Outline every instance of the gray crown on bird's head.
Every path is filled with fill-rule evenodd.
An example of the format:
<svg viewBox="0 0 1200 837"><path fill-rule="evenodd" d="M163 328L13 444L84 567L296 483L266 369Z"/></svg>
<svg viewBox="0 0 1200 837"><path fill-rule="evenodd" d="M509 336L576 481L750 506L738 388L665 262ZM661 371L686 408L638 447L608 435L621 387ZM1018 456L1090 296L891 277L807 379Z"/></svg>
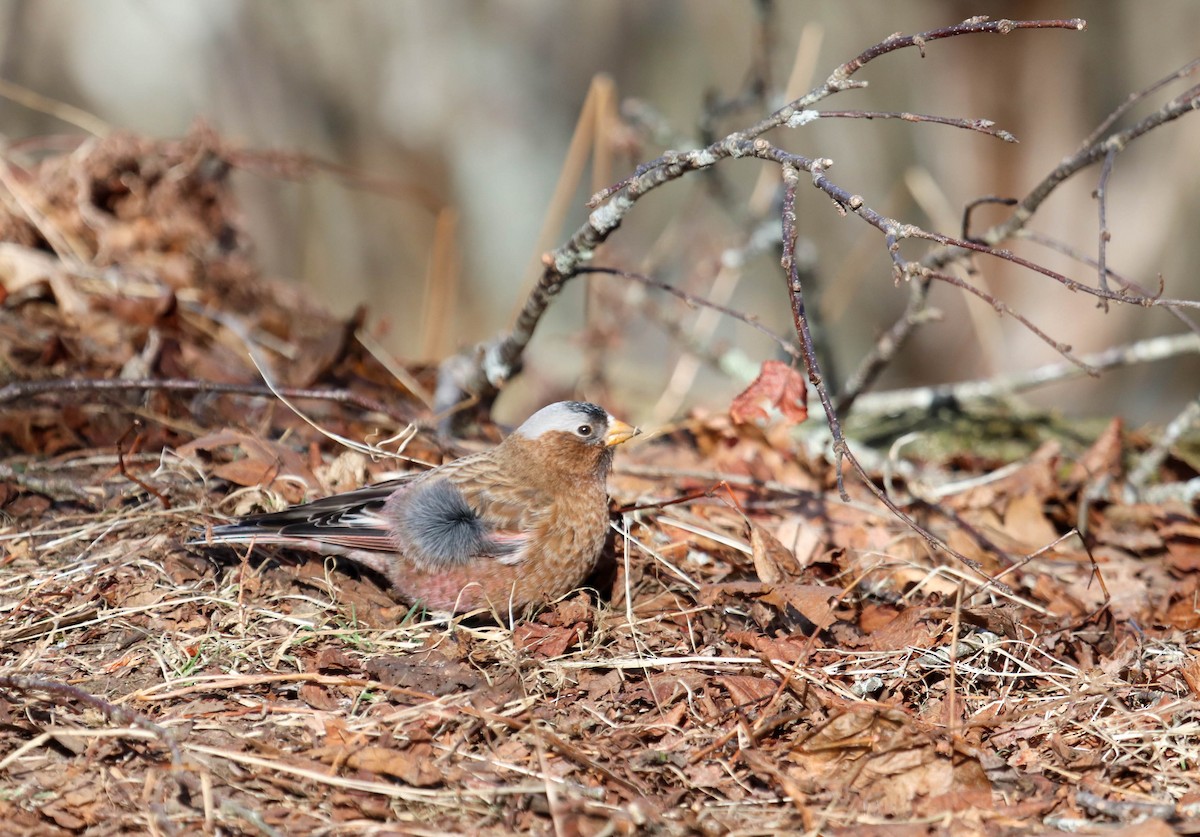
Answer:
<svg viewBox="0 0 1200 837"><path fill-rule="evenodd" d="M548 432L558 431L575 434L582 425L592 426L594 433L598 432L601 437L610 420L610 416L606 410L593 403L574 401L564 401L547 405L533 414L514 431L514 435L519 435L528 439L535 439Z"/></svg>

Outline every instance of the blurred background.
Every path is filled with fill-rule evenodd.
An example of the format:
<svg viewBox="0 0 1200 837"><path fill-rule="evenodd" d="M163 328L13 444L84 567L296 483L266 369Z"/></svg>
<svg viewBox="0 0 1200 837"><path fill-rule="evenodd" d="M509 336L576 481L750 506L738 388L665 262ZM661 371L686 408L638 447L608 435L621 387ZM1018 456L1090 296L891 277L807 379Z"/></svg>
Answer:
<svg viewBox="0 0 1200 837"><path fill-rule="evenodd" d="M308 154L356 173L320 172L289 179L249 167L236 175L243 214L264 273L301 282L339 313L368 303L368 329L402 361L435 360L508 327L536 271L539 253L563 242L584 218L592 189L626 175L636 163L751 124L779 103L789 80L799 93L821 82L834 67L890 34L942 27L994 9L974 2L842 0L779 4L764 21L760 2L608 0L587 2L326 0L9 0L0 6L0 78L89 112L113 127L154 136L178 136L202 119L238 148ZM1200 5L1190 0L1161 0L1148 15L1140 3L1078 1L1001 3L1009 18L1085 17L1089 28L966 36L884 56L857 74L871 86L826 100L821 108L908 111L994 120L1021 144L934 124L829 119L769 137L794 152L835 160L830 177L884 214L957 236L963 205L979 195L1023 196L1128 96L1197 57ZM722 409L764 358L779 356L773 344L742 324L708 316L612 276L572 282L538 332L521 379L498 402L499 417L514 419L545 398L582 388L641 421L666 420L697 404ZM725 161L715 175L689 176L645 198L601 252L596 262L646 272L703 296L718 296L786 335L792 327L775 248L735 261L770 206L777 170L755 160ZM1192 116L1152 132L1118 157L1108 188L1109 266L1153 290L1162 276L1167 296L1200 299L1200 118ZM819 312L833 378L842 381L905 305L878 233L806 188L798 208L812 304ZM937 287L933 302L945 317L922 331L880 381L881 389L950 382L1022 370L1060 358L1026 330L955 288ZM1097 308L1093 300L997 261L983 261L976 281L1081 354L1183 328L1163 309ZM1121 414L1135 423L1167 420L1198 391L1200 363L1194 355L1039 391L1028 400L1072 414ZM1096 258L1098 165L1057 190L1030 227ZM599 162L568 154L590 88L610 92L625 116L595 135ZM79 129L5 97L0 100L0 133L7 142ZM673 327L745 360L724 373L696 360L669 334ZM705 104L738 96L758 66L769 99L710 119ZM1086 283L1095 283L1095 271L1027 241L1012 249ZM1195 77L1140 103L1118 126L1126 126L1161 106ZM1005 217L1002 207L977 212L976 230Z"/></svg>

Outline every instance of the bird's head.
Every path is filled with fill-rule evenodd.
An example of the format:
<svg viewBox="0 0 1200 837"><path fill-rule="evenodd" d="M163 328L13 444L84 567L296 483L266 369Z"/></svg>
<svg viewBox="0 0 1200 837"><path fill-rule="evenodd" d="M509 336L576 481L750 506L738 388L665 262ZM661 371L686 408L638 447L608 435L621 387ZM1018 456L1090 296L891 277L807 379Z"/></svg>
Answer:
<svg viewBox="0 0 1200 837"><path fill-rule="evenodd" d="M611 460L613 448L640 433L639 429L617 419L597 405L585 402L565 401L548 405L537 411L515 430L506 442L521 455L535 458L542 467L562 472L584 475L593 473L606 474Z"/></svg>

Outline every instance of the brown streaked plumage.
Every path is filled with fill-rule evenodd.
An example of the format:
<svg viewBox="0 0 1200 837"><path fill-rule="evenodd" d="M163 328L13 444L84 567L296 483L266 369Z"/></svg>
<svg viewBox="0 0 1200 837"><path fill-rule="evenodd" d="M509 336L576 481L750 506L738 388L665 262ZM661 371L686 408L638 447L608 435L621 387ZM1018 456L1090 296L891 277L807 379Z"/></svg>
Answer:
<svg viewBox="0 0 1200 837"><path fill-rule="evenodd" d="M538 411L493 450L456 460L419 474L336 495L274 513L254 515L228 525L213 527L209 543L281 544L349 558L382 574L401 598L439 612L462 612L483 607L504 614L559 597L576 587L594 567L607 535L608 505L605 481L611 465L613 448L639 432L595 405L582 402L557 402Z"/></svg>

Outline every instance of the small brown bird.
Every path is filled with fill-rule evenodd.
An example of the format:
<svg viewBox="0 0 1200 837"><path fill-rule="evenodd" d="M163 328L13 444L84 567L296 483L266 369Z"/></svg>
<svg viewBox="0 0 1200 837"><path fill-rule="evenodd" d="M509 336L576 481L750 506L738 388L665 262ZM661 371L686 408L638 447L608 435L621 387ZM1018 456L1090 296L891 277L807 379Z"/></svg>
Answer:
<svg viewBox="0 0 1200 837"><path fill-rule="evenodd" d="M439 612L461 612L489 606L499 613L515 613L526 606L556 598L575 588L593 569L604 544L608 523L607 479L614 447L640 432L595 404L569 401L552 404L537 411L496 448L447 463L430 470L272 513L255 515L212 529L210 543L281 544L349 558L383 575L401 598Z"/></svg>

